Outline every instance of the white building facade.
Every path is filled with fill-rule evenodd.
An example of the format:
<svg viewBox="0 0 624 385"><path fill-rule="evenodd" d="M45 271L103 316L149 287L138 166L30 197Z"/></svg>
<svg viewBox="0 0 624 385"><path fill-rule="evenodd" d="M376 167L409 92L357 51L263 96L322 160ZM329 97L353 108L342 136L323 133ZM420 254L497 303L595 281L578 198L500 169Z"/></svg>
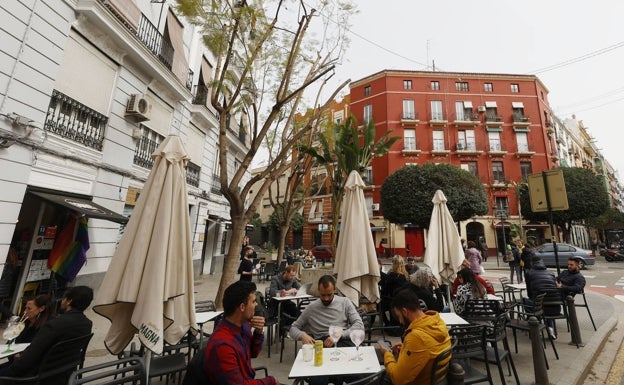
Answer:
<svg viewBox="0 0 624 385"><path fill-rule="evenodd" d="M71 216L85 214L88 218L90 246L87 263L81 270L77 280L97 287L114 254L125 217L130 214L152 166L151 153L167 135L180 135L191 159L187 171L190 222L193 232L193 254L197 273L219 272L229 243L228 232L229 205L220 192L218 157L218 121L210 106L209 93L214 62L195 27L176 15L172 3L141 0L25 0L0 6L0 16L4 22L0 32L3 48L0 52L0 219L0 262L4 263L10 253L17 253L20 265L9 294L15 304L27 282L39 283L40 288L64 283L50 281L50 272L45 265L46 254ZM233 117L228 132L228 167L234 170L247 150L249 139Z"/></svg>

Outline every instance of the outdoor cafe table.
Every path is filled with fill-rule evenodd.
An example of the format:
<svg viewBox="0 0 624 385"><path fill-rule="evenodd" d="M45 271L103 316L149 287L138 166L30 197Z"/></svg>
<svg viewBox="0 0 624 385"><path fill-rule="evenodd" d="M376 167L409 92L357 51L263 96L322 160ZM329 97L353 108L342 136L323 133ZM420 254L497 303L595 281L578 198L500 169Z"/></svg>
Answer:
<svg viewBox="0 0 624 385"><path fill-rule="evenodd" d="M281 305L283 301L291 300L295 300L298 306L301 300L305 299L314 298L312 295L308 294L298 294L294 295L287 295L283 297L279 296L277 296L271 297L278 302L277 317L278 324L277 322L278 327L278 329L280 324L281 326Z"/></svg>
<svg viewBox="0 0 624 385"><path fill-rule="evenodd" d="M289 376L290 379L296 379L292 385L303 384L305 378L309 377L324 376L340 376L364 374L362 375L378 373L381 369L374 346L360 346L358 352L364 360L355 362L356 351L356 347L338 347L336 351L340 352L339 359L335 361L330 360L334 348L323 348L323 364L320 366L314 366L314 360L307 362L303 362L303 351L300 349L293 363Z"/></svg>
<svg viewBox="0 0 624 385"><path fill-rule="evenodd" d="M196 312L195 314L196 322L199 327L200 338L199 339L199 346L202 347L203 333L203 325L208 322L213 321L223 313L223 311L209 311L207 312Z"/></svg>
<svg viewBox="0 0 624 385"><path fill-rule="evenodd" d="M5 358L22 352L31 344L29 343L16 343L11 345L11 352L6 352L8 344L0 344L0 358Z"/></svg>
<svg viewBox="0 0 624 385"><path fill-rule="evenodd" d="M440 316L447 326L469 325L469 322L464 319L456 313L439 313Z"/></svg>

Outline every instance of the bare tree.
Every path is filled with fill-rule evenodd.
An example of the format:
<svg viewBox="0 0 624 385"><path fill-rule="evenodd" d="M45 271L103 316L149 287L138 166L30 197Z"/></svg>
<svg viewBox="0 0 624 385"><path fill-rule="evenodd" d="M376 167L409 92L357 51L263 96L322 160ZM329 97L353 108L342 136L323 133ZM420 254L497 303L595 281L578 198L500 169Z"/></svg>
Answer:
<svg viewBox="0 0 624 385"><path fill-rule="evenodd" d="M309 5L316 1L293 0L253 1L238 0L233 3L217 0L177 0L179 11L202 29L204 43L212 52L216 60L214 80L210 87L210 102L219 118L218 140L220 175L220 190L229 203L232 232L229 249L224 264L224 270L216 297L217 304L221 305L224 289L234 281L239 261L239 248L243 239L246 225L253 216L264 194L274 180L291 167L294 161L290 155L293 146L303 140L314 127L312 123L293 125L293 118L306 90L331 76L346 43L347 16L354 11L350 2L336 1L317 1L314 9ZM249 131L250 143L238 169L228 172L228 125L232 117L238 118ZM279 150L271 156L264 170L243 184L251 163L267 136L272 133L282 142ZM245 204L254 183L263 181L247 208ZM326 106L337 94L337 89L320 107Z"/></svg>

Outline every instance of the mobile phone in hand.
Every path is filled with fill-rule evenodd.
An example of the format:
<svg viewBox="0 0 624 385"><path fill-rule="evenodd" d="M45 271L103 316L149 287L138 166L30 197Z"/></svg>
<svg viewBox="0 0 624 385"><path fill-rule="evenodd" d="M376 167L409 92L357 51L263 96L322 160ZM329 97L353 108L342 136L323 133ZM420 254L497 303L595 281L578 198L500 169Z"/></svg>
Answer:
<svg viewBox="0 0 624 385"><path fill-rule="evenodd" d="M391 346L387 341L383 340L378 340L377 342L380 346L381 347L386 350L392 352Z"/></svg>

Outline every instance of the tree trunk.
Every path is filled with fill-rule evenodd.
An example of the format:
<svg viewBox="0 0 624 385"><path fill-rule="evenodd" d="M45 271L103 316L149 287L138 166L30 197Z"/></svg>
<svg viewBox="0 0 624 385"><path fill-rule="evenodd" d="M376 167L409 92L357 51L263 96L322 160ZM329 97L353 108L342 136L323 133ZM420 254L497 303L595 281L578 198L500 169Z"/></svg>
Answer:
<svg viewBox="0 0 624 385"><path fill-rule="evenodd" d="M278 249L278 266L284 257L284 251L286 243L287 233L288 235L289 226L287 225L284 225L280 226L280 239Z"/></svg>
<svg viewBox="0 0 624 385"><path fill-rule="evenodd" d="M220 282L219 288L216 295L215 301L218 307L222 309L223 294L226 288L238 279L237 271L240 264L240 252L246 228L246 221L240 217L231 217L232 227L232 232L227 255L225 257L223 271Z"/></svg>

